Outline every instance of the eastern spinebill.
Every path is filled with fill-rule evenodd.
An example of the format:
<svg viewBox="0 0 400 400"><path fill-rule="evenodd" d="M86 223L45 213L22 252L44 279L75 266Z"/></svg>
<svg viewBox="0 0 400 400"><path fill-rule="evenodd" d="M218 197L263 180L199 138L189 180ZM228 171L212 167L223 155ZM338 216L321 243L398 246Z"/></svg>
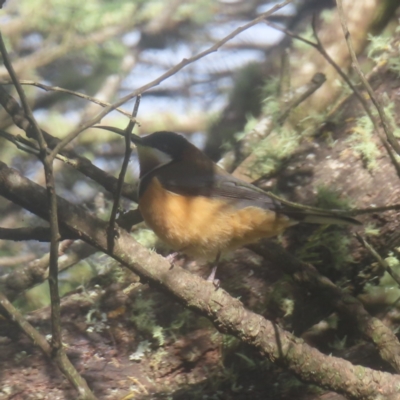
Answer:
<svg viewBox="0 0 400 400"><path fill-rule="evenodd" d="M172 132L162 131L142 137L131 134L131 141L137 146L140 168L140 181L138 190L139 208L144 220L160 239L173 249L195 258L208 259L218 259L220 255L261 239L279 235L287 228L301 222L323 224L360 224L360 222L350 217L336 215L329 211L315 211L305 210L286 205L275 199L259 188L234 177L216 164L201 151L182 136ZM116 128L98 126L104 129L108 129L120 134L124 132Z"/></svg>

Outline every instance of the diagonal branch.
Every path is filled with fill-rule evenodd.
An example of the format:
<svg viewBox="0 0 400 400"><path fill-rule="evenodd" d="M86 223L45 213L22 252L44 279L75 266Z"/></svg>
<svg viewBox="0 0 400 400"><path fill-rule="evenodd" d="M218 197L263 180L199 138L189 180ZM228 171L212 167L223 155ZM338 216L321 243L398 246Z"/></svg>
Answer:
<svg viewBox="0 0 400 400"><path fill-rule="evenodd" d="M109 255L153 285L167 292L186 306L208 317L220 331L231 334L252 346L271 361L286 368L304 381L316 384L344 394L353 399L361 398L373 400L379 396L387 398L393 394L397 394L400 381L398 376L354 365L342 359L324 355L261 316L245 309L240 301L231 297L223 289L215 290L214 286L178 266L171 269L168 261L141 246L126 232L122 230L116 239L112 253L108 252L106 229L107 223L86 212L82 207L71 204L62 198L58 198L59 207L58 212L61 226L80 236L83 240ZM0 195L47 220L48 214L42 207L43 201L46 197L45 190L0 162ZM385 335L381 345L385 346L385 339L394 334L378 320L374 319L375 326L380 328ZM350 314L359 312L353 307L354 299L348 295L342 306L347 306ZM319 277L329 285L335 286L325 278ZM371 334L378 334L375 329Z"/></svg>
<svg viewBox="0 0 400 400"><path fill-rule="evenodd" d="M92 164L90 160L77 154L73 149L66 148L60 153L66 157L62 160L66 162L84 175L90 178L99 184L111 193L114 193L117 187L117 179L113 176L109 174ZM34 138L34 133L28 119L27 119L17 101L11 96L0 86L0 103L12 118L15 125L26 132L27 137ZM136 194L135 185L124 183L122 192L123 196L133 201L137 201ZM43 130L41 131L47 143L49 149L53 148L61 141ZM9 138L14 143L16 142L11 138Z"/></svg>
<svg viewBox="0 0 400 400"><path fill-rule="evenodd" d="M294 0L286 0L275 5L268 11L259 15L258 17L246 24L238 28L229 34L209 48L190 58L185 58L179 63L154 80L127 95L116 102L112 105L105 108L97 115L86 122L82 125L71 132L62 140L57 145L53 150L51 154L53 158L69 143L77 137L81 132L97 123L105 116L116 108L137 96L144 93L149 89L160 84L160 83L174 75L188 65L214 52L215 52L230 40L249 28L261 22L266 18L273 14L280 9L291 3Z"/></svg>
<svg viewBox="0 0 400 400"><path fill-rule="evenodd" d="M114 201L109 222L108 231L108 239L109 243L108 246L111 251L114 243L115 230L115 226L116 218L119 206L122 189L124 182L125 176L132 150L131 147L131 139L132 131L134 128L137 115L140 103L141 95L139 95L136 100L132 114L132 118L129 122L124 132L125 144L125 152L124 157L119 176L118 181L117 189L114 196Z"/></svg>
<svg viewBox="0 0 400 400"><path fill-rule="evenodd" d="M20 85L34 86L38 88L42 89L46 91L51 91L68 94L84 99L98 105L105 107L111 105L111 103L102 100L95 97L90 96L86 94L75 91L68 89L62 87L56 86L47 85L43 83L30 80L20 80ZM114 109L128 118L132 118L130 113L118 107L119 108ZM7 85L14 84L10 81L3 80L5 81L0 81L0 85Z"/></svg>
<svg viewBox="0 0 400 400"><path fill-rule="evenodd" d="M1 292L0 294L0 305L10 319L18 324L22 331L42 350L44 354L50 358L52 358L52 349L44 336L40 334L8 300ZM84 390L86 383L73 366L64 352L61 356L63 361L59 365L60 369L65 375L69 375L69 379L73 382L75 387L82 388L81 396L80 399L91 399L95 400L95 397L88 391Z"/></svg>
<svg viewBox="0 0 400 400"><path fill-rule="evenodd" d="M363 85L367 91L371 100L376 108L378 112L382 125L384 131L389 142L398 155L400 155L400 145L397 140L394 136L387 117L381 105L377 99L373 90L369 83L362 72L352 43L351 36L349 31L344 13L342 2L341 0L336 0L337 7L339 16L342 26L343 31L349 51L352 60L353 66Z"/></svg>
<svg viewBox="0 0 400 400"><path fill-rule="evenodd" d="M58 284L58 264L59 242L60 238L57 208L57 198L55 190L55 183L53 169L53 163L54 159L47 153L47 144L40 128L32 113L23 89L19 82L6 50L1 33L0 34L0 50L4 64L19 95L24 111L24 113L29 122L39 146L39 157L43 164L45 175L47 195L44 204L47 204L49 209L48 216L51 236L49 262L49 284L51 301L52 349L52 354L55 358L60 369L75 388L87 398L91 400L95 398L84 379L78 373L68 359L62 344L60 305L60 300Z"/></svg>

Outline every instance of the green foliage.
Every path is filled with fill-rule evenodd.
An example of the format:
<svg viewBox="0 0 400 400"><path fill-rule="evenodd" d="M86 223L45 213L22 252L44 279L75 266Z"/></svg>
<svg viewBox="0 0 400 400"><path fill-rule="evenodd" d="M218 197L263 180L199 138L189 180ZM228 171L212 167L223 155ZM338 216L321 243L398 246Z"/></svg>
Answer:
<svg viewBox="0 0 400 400"><path fill-rule="evenodd" d="M380 151L374 141L374 126L370 118L365 115L357 120L355 125L353 128L353 133L347 141L352 144L352 149L359 153L365 162L368 169L371 171L377 166L377 159L380 155Z"/></svg>
<svg viewBox="0 0 400 400"><path fill-rule="evenodd" d="M342 229L335 227L329 227L325 225L320 227L308 238L306 243L296 252L296 256L303 261L318 265L328 266L323 263L322 258L329 260L329 267L335 269L339 269L343 268L343 265L352 261L352 258L349 245L350 245L350 239L344 234ZM325 255L325 257L321 257L321 253Z"/></svg>
<svg viewBox="0 0 400 400"><path fill-rule="evenodd" d="M190 19L199 25L207 23L211 18L214 15L213 12L215 4L212 0L197 0L199 1L187 2L182 2L176 13L175 18L181 20ZM165 5L165 2L161 0L161 3Z"/></svg>
<svg viewBox="0 0 400 400"><path fill-rule="evenodd" d="M152 230L144 228L137 230L132 233L132 237L136 240L142 245L148 248L155 248L158 242L158 239Z"/></svg>
<svg viewBox="0 0 400 400"><path fill-rule="evenodd" d="M389 69L394 72L400 76L400 60L397 39L391 36L379 35L375 36L369 35L368 38L370 42L368 48L367 53L368 57L378 64L387 63ZM396 33L400 32L398 26L396 29Z"/></svg>
<svg viewBox="0 0 400 400"><path fill-rule="evenodd" d="M268 297L268 309L274 309L276 313L283 317L287 317L292 315L294 311L295 307L295 299L293 287L293 282L290 276L285 276L273 284L272 289Z"/></svg>
<svg viewBox="0 0 400 400"><path fill-rule="evenodd" d="M387 53L392 50L391 43L391 37L380 35L374 36L370 34L368 36L369 43L367 51L367 56L372 59L376 62L382 61L382 58L387 58Z"/></svg>
<svg viewBox="0 0 400 400"><path fill-rule="evenodd" d="M364 227L364 231L365 235L370 236L378 236L380 233L380 229L376 227L374 223L368 222Z"/></svg>
<svg viewBox="0 0 400 400"><path fill-rule="evenodd" d="M351 262L352 258L349 245L350 245L350 238L343 233L343 227L322 225L308 238L306 243L298 250L296 254L301 260L315 264L319 264L323 263L321 255L326 255L322 258L329 260L329 267L336 269L342 268L343 264ZM328 187L324 186L317 187L317 199L316 206L325 209L348 209L352 206L350 200L342 197L335 191Z"/></svg>
<svg viewBox="0 0 400 400"><path fill-rule="evenodd" d="M280 81L278 77L272 77L265 81L262 91L261 95L263 100L262 101L263 105L262 112L263 114L267 115L274 120L279 117L281 110L281 103L279 100Z"/></svg>
<svg viewBox="0 0 400 400"><path fill-rule="evenodd" d="M331 9L325 9L321 12L320 17L321 19L324 23L329 24L333 22L336 14L336 11L335 11Z"/></svg>
<svg viewBox="0 0 400 400"><path fill-rule="evenodd" d="M157 304L155 299L151 297L144 298L140 295L136 297L134 304L133 302L131 321L135 324L137 329L141 334L145 336L150 334L153 339L157 342L158 346L163 346L165 342L165 333L163 328L157 324L155 312Z"/></svg>
<svg viewBox="0 0 400 400"><path fill-rule="evenodd" d="M317 207L325 209L331 209L346 210L352 207L351 200L347 198L343 198L339 193L328 186L320 186L317 188L316 205Z"/></svg>
<svg viewBox="0 0 400 400"><path fill-rule="evenodd" d="M391 101L387 98L386 100L388 104L384 107L384 111L388 119L391 126L390 126L392 130L393 135L397 138L400 138L400 129L396 122L396 120L395 116L397 112L395 108L395 103Z"/></svg>
<svg viewBox="0 0 400 400"><path fill-rule="evenodd" d="M380 304L384 304L392 306L399 301L400 295L400 290L397 284L388 272L385 272L379 281L378 286L374 283L369 283L365 286L364 291L366 296L368 296L369 302L373 303L375 301ZM393 252L389 252L389 255L385 259L390 268L398 275L400 274L400 261L397 255Z"/></svg>
<svg viewBox="0 0 400 400"><path fill-rule="evenodd" d="M59 33L64 32L64 40L68 40L68 33L75 32L82 35L90 33L98 29L113 25L120 23L133 14L137 7L135 2L127 0L120 0L111 2L95 0L89 0L84 2L77 0L54 0L50 2L46 0L23 0L19 9L21 13L21 17L29 24L29 28L38 30L44 34Z"/></svg>
<svg viewBox="0 0 400 400"><path fill-rule="evenodd" d="M301 36L303 38L312 42L315 42L315 38L313 32L311 24L308 24L306 28L302 31ZM293 45L295 49L302 51L309 51L310 47L311 46L304 42L299 40L295 40Z"/></svg>
<svg viewBox="0 0 400 400"><path fill-rule="evenodd" d="M282 127L275 130L274 134L265 139L254 148L253 153L256 159L252 166L250 168L250 173L256 173L259 175L266 175L279 168L284 159L294 152L298 146L301 138L301 136L291 129L286 127Z"/></svg>

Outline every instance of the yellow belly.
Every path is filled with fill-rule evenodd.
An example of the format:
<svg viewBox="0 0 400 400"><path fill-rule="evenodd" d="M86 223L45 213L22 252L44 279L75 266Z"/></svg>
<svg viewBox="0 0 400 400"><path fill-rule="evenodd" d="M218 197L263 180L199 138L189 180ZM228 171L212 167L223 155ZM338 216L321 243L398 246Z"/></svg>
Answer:
<svg viewBox="0 0 400 400"><path fill-rule="evenodd" d="M278 215L274 212L255 207L250 207L238 209L221 200L204 197L186 197L164 190L157 179L154 177L139 202L139 208L146 223L155 232L157 236L174 250L181 251L191 256L210 259L215 257L220 252L226 252L256 241L264 237L271 237L280 234L289 226L296 224L296 222L283 215Z"/></svg>

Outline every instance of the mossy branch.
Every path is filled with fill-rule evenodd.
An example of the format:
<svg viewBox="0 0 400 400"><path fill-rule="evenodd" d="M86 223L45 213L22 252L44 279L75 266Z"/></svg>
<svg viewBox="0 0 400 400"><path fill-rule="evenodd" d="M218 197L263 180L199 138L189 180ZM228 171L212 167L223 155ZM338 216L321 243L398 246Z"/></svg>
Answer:
<svg viewBox="0 0 400 400"><path fill-rule="evenodd" d="M254 347L268 359L286 368L305 381L337 391L353 398L375 399L377 395L388 396L397 393L400 382L397 376L354 365L342 359L326 356L264 318L245 309L240 301L233 298L222 289L215 290L214 286L178 266L171 269L168 261L140 246L127 232L121 231L115 242L112 253L108 252L106 229L107 223L98 219L80 207L72 204L58 197L59 206L58 213L60 224L100 250L107 253L116 260L140 276L144 280L168 293L186 306L208 317L220 331L231 334ZM8 199L45 219L49 217L47 210L42 207L45 196L45 190L22 176L17 172L0 163L0 194ZM373 319L375 329L372 333L377 335L378 329L383 330L380 337L387 339L393 333L377 319ZM385 350L393 353L394 349L386 344L396 345L390 341L383 340L381 344ZM343 306L354 310L354 299L349 296ZM334 286L331 282L320 276L319 280L327 287ZM317 279L298 270L299 277L303 276L310 281Z"/></svg>

